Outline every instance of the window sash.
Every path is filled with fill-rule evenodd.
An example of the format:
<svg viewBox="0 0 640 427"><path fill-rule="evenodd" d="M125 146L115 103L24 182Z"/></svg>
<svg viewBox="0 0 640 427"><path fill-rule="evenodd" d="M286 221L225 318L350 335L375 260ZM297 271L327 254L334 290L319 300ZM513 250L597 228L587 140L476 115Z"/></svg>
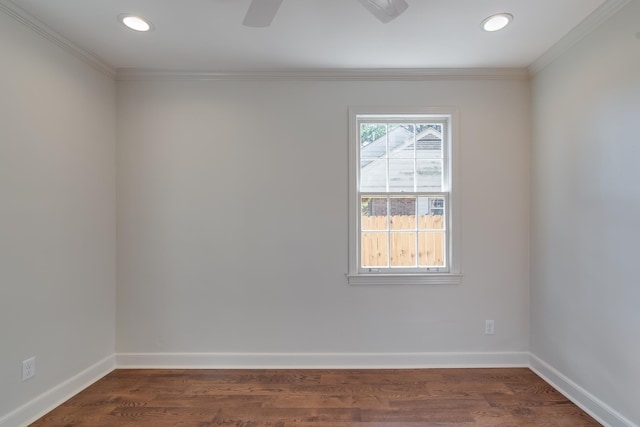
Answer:
<svg viewBox="0 0 640 427"><path fill-rule="evenodd" d="M451 166L450 139L450 124L449 119L441 116L435 116L406 114L408 115L357 115L356 120L356 158L355 167L357 168L356 179L356 190L361 192L361 160L369 160L369 158L362 158L360 144L360 124L405 124L409 125L422 124L433 124L440 125L442 130L442 154L441 158L421 158L417 156L417 140L414 140L414 157L405 159L414 161L414 182L413 191L417 192L417 164L422 161L437 160L441 160L442 164L441 191L451 192L451 179L450 170ZM391 193L395 191L389 189L389 162L403 159L391 159L387 151L385 159L387 170L387 183L386 191Z"/></svg>
<svg viewBox="0 0 640 427"><path fill-rule="evenodd" d="M358 199L359 205L363 198L387 198L386 212L387 222L385 229L365 229L362 224L362 210L356 217L356 224L358 237L356 241L356 254L358 266L358 273L365 274L440 273L450 273L450 257L449 192L396 192L392 193L386 192L358 192ZM418 202L419 198L440 198L444 200L442 220L443 224L441 229L421 229L418 224L419 219ZM362 246L363 234L378 234L384 234L386 238L386 248L385 253L386 265L374 266L363 266L363 250ZM443 247L442 252L443 266L431 265L420 266L420 233L429 234L443 234ZM392 250L391 238L396 233L412 234L415 238L413 252L415 259L415 266L406 266L392 265ZM402 229L392 227L390 223L392 215L390 204L392 199L411 199L416 198L414 207L415 227Z"/></svg>

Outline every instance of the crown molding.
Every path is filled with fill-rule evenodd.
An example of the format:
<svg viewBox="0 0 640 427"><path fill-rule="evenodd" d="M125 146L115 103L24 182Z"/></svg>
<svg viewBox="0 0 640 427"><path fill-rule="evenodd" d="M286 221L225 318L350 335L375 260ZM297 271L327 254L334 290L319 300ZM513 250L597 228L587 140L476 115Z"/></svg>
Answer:
<svg viewBox="0 0 640 427"><path fill-rule="evenodd" d="M10 0L0 0L0 12L4 13L51 42L102 73L112 78L115 78L115 70L94 54L76 45L66 38L30 14Z"/></svg>
<svg viewBox="0 0 640 427"><path fill-rule="evenodd" d="M451 80L523 80L529 79L528 70L524 68L432 68L427 69L305 69L249 71L245 70L217 72L211 71L185 71L130 69L117 69L115 77L118 81L154 80L211 80L234 81L268 80L277 81L305 80L316 81L418 81Z"/></svg>
<svg viewBox="0 0 640 427"><path fill-rule="evenodd" d="M607 0L591 14L544 53L530 64L528 68L530 77L534 75L552 63L573 46L591 33L617 12L629 3L632 0Z"/></svg>

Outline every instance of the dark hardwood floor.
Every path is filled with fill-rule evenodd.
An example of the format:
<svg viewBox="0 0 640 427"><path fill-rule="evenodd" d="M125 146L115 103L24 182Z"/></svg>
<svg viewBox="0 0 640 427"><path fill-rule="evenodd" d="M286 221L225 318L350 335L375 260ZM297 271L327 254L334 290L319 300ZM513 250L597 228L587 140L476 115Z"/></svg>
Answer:
<svg viewBox="0 0 640 427"><path fill-rule="evenodd" d="M221 426L342 427L353 426L384 427L451 426L600 426L594 420L528 369L524 368L501 369L418 369L396 370L116 370L83 391L37 421L31 426L154 426Z"/></svg>

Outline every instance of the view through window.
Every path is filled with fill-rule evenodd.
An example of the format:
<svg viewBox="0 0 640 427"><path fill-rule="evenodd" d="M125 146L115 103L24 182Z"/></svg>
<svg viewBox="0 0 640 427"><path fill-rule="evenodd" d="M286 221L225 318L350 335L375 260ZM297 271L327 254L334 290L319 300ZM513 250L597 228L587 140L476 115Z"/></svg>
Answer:
<svg viewBox="0 0 640 427"><path fill-rule="evenodd" d="M423 272L448 270L448 214L449 198L448 121L444 118L405 116L357 115L357 133L358 153L357 194L360 211L357 219L359 271L368 273L385 272Z"/></svg>

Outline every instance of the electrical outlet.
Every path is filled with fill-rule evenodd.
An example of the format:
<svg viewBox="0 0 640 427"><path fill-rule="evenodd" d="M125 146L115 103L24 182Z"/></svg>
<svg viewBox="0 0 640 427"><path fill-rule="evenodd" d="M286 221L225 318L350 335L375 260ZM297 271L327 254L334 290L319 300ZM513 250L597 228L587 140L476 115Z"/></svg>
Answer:
<svg viewBox="0 0 640 427"><path fill-rule="evenodd" d="M494 333L494 320L485 320L485 334L488 335L493 335Z"/></svg>
<svg viewBox="0 0 640 427"><path fill-rule="evenodd" d="M22 380L24 381L34 376L35 376L36 370L35 357L30 357L32 358L27 359L22 362Z"/></svg>

